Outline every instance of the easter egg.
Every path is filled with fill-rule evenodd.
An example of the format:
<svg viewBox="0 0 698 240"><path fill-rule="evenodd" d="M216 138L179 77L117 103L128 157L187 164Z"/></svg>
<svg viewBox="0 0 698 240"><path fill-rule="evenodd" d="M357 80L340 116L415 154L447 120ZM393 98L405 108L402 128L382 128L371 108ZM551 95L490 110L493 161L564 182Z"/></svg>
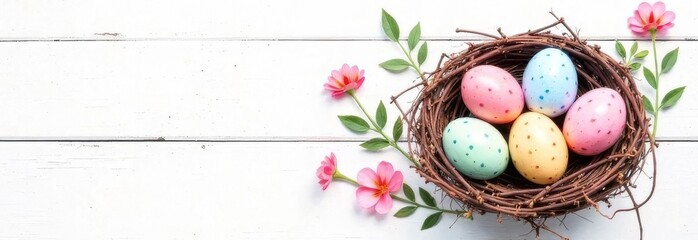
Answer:
<svg viewBox="0 0 698 240"><path fill-rule="evenodd" d="M506 141L499 131L491 125L486 122L479 119L468 117L463 117L452 121L446 126L443 132L442 142L443 148L447 158L456 169L464 175L474 179L485 180L494 178L501 174L506 169L509 159L509 154Z"/></svg>
<svg viewBox="0 0 698 240"><path fill-rule="evenodd" d="M626 105L619 93L612 89L608 88L598 88L590 91L581 96L571 107L566 116L563 126L563 132L569 148L574 152L581 155L589 156L598 154L606 150L614 145L622 135L626 124Z"/></svg>
<svg viewBox="0 0 698 240"><path fill-rule="evenodd" d="M560 50L555 48L546 48L535 54L528 63L524 71L522 81L523 92L528 109L532 111L541 113L549 117L556 117L562 115L570 108L576 97L578 84L577 79L577 73L574 64L567 54Z"/></svg>
<svg viewBox="0 0 698 240"><path fill-rule="evenodd" d="M464 75L461 82L461 97L467 108L471 111L474 116L493 124L501 124L511 122L517 118L522 111L524 103L522 90L519 84L511 74L504 70L498 67L490 65L481 65L468 70Z"/></svg>
<svg viewBox="0 0 698 240"><path fill-rule="evenodd" d="M564 173L566 169L568 161L568 149L564 138L560 130L551 119L541 113L533 112L526 112L518 117L512 126L509 138L509 148L514 166L520 174L530 181L540 185L550 184L560 179Z"/></svg>

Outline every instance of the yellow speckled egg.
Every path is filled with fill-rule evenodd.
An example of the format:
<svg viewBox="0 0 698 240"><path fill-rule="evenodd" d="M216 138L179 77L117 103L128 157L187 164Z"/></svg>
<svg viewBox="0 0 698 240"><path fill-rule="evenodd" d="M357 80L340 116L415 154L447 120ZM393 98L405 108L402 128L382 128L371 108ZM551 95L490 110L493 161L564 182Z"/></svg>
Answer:
<svg viewBox="0 0 698 240"><path fill-rule="evenodd" d="M563 135L560 130L551 119L541 113L533 112L528 112L519 116L515 121L512 126L509 138L509 148L513 164L520 174L530 181L539 184L544 185L553 183L561 178L565 171L568 163L568 149Z"/></svg>

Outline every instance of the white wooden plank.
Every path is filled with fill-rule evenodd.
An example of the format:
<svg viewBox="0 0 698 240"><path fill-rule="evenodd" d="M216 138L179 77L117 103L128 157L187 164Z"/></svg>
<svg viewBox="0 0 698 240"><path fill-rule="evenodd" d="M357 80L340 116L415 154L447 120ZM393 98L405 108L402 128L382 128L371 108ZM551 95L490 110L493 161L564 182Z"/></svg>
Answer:
<svg viewBox="0 0 698 240"><path fill-rule="evenodd" d="M476 216L474 221L459 220L449 229L454 217L448 216L433 230L419 231L422 219L430 213L421 209L413 216L406 219L368 214L355 205L353 186L335 181L325 192L321 191L314 174L322 158L331 152L336 152L340 170L352 178L363 167L375 168L379 160L391 161L406 177L406 182L414 187L423 186L433 191L433 185L424 185L396 151L369 153L359 150L355 143L77 143L0 143L0 196L0 239L347 239L488 239L533 238L525 224L508 219L498 225L495 215ZM694 143L664 143L659 150L660 165L657 190L653 199L642 210L646 239L661 239L668 233L678 239L688 239L695 235L698 224L693 210L686 208L694 203L695 191L686 191L693 186L694 170L698 164L687 151L698 146ZM566 216L567 230L552 218L548 224L574 239L637 239L638 230L633 213L621 214L610 222L589 209L578 214L591 222L574 215ZM638 183L640 193L649 190L648 180L643 177ZM613 200L613 207L628 206L627 197ZM404 204L396 204L391 214ZM544 235L544 239L553 239L551 235Z"/></svg>
<svg viewBox="0 0 698 240"><path fill-rule="evenodd" d="M339 124L336 115L361 114L349 98L332 99L322 86L331 70L339 68L345 62L365 68L367 79L358 94L372 114L380 98L387 103L390 97L414 83L414 73L394 75L381 69L376 65L387 59L400 56L399 50L389 42L337 41L327 42L164 41L160 42L29 42L0 44L0 113L0 136L4 139L123 139L134 138L260 140L283 140L364 139L368 137L352 134ZM698 111L690 102L698 101L698 93L690 85L694 75L691 65L696 61L698 42L659 42L659 50L664 53L674 47L681 47L680 59L674 70L663 77L662 93L677 85L689 85L682 101L675 108L666 112L660 121L661 139L695 139L698 134L692 123ZM437 53L461 51L465 45L461 42L438 42L431 42L432 55L423 69L433 69L437 61ZM390 119L397 117L397 110L389 105ZM612 42L596 42L606 49L612 49ZM641 83L645 92L649 90L648 84ZM409 104L410 97L406 97L404 104Z"/></svg>
<svg viewBox="0 0 698 240"><path fill-rule="evenodd" d="M230 1L220 0L198 1L140 1L134 0L110 1L66 0L62 1L13 0L3 1L0 12L0 39L198 39L203 38L218 39L222 38L245 39L289 39L384 38L380 26L380 13L382 7L391 12L402 25L402 32L406 34L417 21L421 21L424 35L429 38L456 38L473 37L454 33L455 28L462 27L495 33L497 27L502 27L507 33L511 34L546 25L555 20L547 13L551 10L566 18L571 25L581 30L583 36L594 38L628 38L633 36L627 28L627 19L637 7L637 1L614 1L594 0L579 4L561 0L529 1L467 1L449 0L436 3L424 1L400 2L361 0L343 4L324 0L291 1ZM696 39L698 33L693 26L698 25L697 10L690 1L666 0L667 8L677 13L676 25L669 36L674 39Z"/></svg>

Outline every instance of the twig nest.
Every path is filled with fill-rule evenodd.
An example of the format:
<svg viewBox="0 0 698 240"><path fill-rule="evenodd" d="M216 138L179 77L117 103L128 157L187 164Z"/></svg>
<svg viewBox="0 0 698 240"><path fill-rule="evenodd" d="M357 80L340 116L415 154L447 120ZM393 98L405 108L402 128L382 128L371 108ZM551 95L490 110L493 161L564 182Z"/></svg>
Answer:
<svg viewBox="0 0 698 240"><path fill-rule="evenodd" d="M534 31L506 37L483 34L495 40L469 45L468 49L452 55L430 75L430 81L424 85L412 106L406 115L410 134L408 134L411 149L416 159L420 160L421 167L417 168L418 173L428 181L434 183L452 198L463 203L467 208L476 212L502 214L534 223L549 217L562 215L592 206L626 190L631 178L639 172L641 163L646 155L644 141L647 136L648 123L641 102L641 98L629 69L601 51L598 46L591 46L580 40L560 18L555 24ZM624 102L625 127L618 140L607 150L591 156L583 156L570 151L567 167L553 182L541 181L542 186L526 180L511 164L496 178L481 180L461 174L449 159L441 141L447 124L456 119L470 116L470 112L461 98L461 80L467 71L480 65L492 65L506 70L521 84L522 76L527 64L535 54L546 48L557 48L569 55L578 77L577 97L597 88L609 88L619 93L619 99ZM562 24L571 32L562 36L543 31L558 24ZM495 124L506 140L512 123ZM566 114L551 117L553 122L561 128Z"/></svg>

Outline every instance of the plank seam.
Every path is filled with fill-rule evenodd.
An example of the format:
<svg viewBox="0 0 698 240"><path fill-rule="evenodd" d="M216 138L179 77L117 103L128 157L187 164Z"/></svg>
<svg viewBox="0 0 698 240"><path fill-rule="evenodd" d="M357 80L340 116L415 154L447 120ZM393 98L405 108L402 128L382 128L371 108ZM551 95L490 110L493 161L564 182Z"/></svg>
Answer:
<svg viewBox="0 0 698 240"><path fill-rule="evenodd" d="M386 42L391 40L383 38L265 38L260 38L121 38L107 39L85 38L22 38L0 39L0 43L43 42L165 42L189 42L193 41L206 42L210 41L227 42L307 42ZM649 39L642 39L627 37L613 38L615 37L594 37L583 39L587 41L596 41L600 42L613 41L638 41L649 42ZM423 38L423 40L435 42L466 41L485 41L490 39L480 38L451 38L433 37L431 38ZM658 41L691 42L698 41L698 37L669 37L656 40ZM403 42L407 39L401 39Z"/></svg>

